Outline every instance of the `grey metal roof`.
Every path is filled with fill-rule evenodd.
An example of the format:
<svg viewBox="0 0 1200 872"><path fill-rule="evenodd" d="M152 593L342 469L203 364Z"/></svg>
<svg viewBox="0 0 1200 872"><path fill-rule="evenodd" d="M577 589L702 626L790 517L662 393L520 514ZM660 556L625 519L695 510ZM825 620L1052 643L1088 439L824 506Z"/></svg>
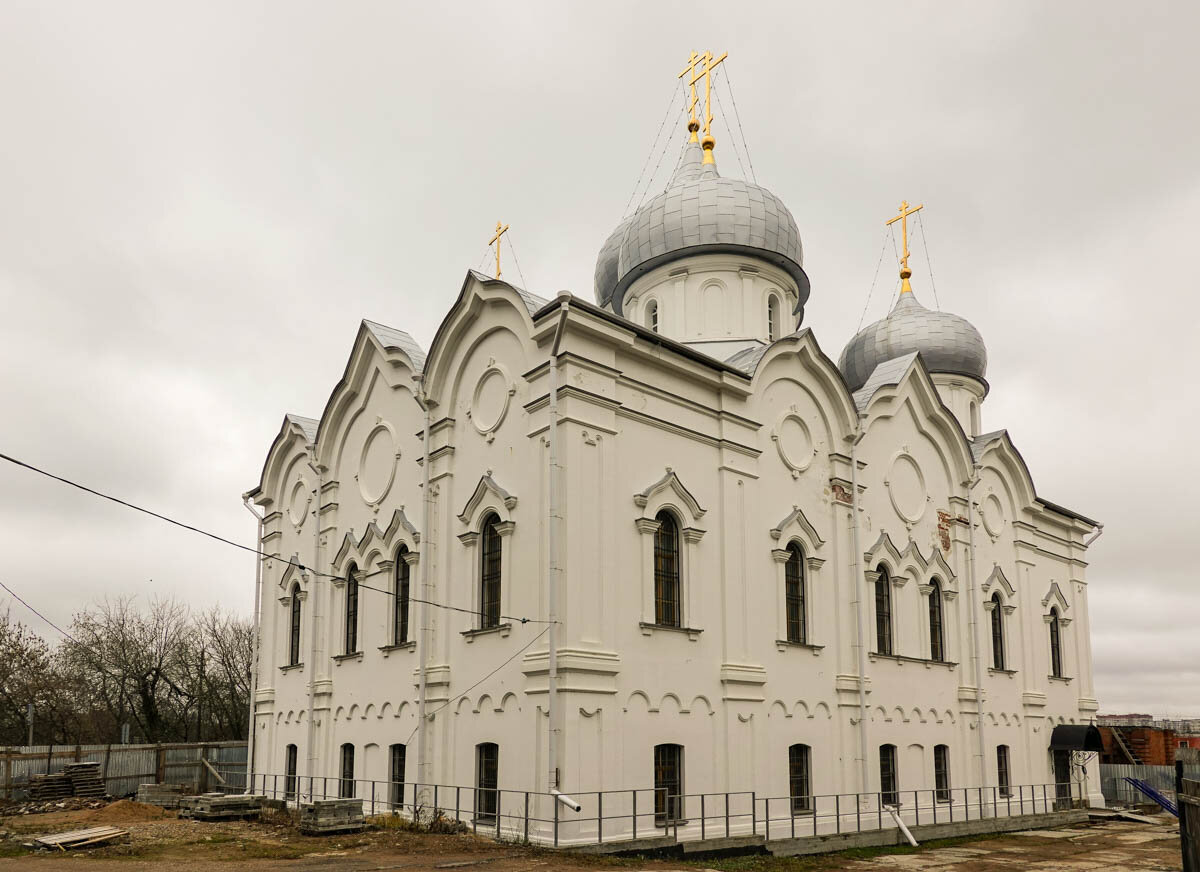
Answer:
<svg viewBox="0 0 1200 872"><path fill-rule="evenodd" d="M987 362L986 347L978 330L965 319L951 313L925 309L912 293L902 293L888 316L864 328L844 348L838 366L852 392L863 386L880 363L913 352L920 352L928 372L958 373L981 379L985 377Z"/></svg>
<svg viewBox="0 0 1200 872"><path fill-rule="evenodd" d="M472 269L470 273L481 283L500 282L513 289L521 298L527 309L528 313L531 317L539 310L550 303L550 301L502 279L497 279Z"/></svg>
<svg viewBox="0 0 1200 872"><path fill-rule="evenodd" d="M771 346L767 344L757 344L738 351L726 359L726 363L743 371L749 375L753 375L759 363Z"/></svg>
<svg viewBox="0 0 1200 872"><path fill-rule="evenodd" d="M700 145L688 142L667 188L621 222L602 247L595 270L595 297L600 306L610 305L619 315L622 311L624 290L642 274L684 256L713 252L746 252L782 268L796 281L799 298L795 313L801 316L809 294L809 281L802 268L803 252L799 232L793 217L782 201L768 190L744 180L719 177L715 164L703 164Z"/></svg>
<svg viewBox="0 0 1200 872"><path fill-rule="evenodd" d="M897 385L917 357L917 352L912 352L881 363L872 371L869 377L858 390L853 393L853 397L856 407L859 412L865 411L876 391L885 386Z"/></svg>
<svg viewBox="0 0 1200 872"><path fill-rule="evenodd" d="M317 435L319 424L318 420L297 415L292 413L289 413L284 416L287 421L294 424L300 428L309 442L315 441Z"/></svg>
<svg viewBox="0 0 1200 872"><path fill-rule="evenodd" d="M363 324L384 348L396 348L402 351L407 355L418 372L422 372L426 358L426 354L409 334L404 331L364 319Z"/></svg>
<svg viewBox="0 0 1200 872"><path fill-rule="evenodd" d="M980 435L970 440L970 444L973 462L978 464L987 448L991 443L1007 434L1007 430L1002 429Z"/></svg>

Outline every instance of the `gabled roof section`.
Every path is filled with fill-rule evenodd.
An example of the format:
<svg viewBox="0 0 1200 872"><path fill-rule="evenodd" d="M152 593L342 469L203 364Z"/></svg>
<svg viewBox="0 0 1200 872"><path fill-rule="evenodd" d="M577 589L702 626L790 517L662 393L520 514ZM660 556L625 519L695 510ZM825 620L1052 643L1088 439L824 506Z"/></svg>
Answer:
<svg viewBox="0 0 1200 872"><path fill-rule="evenodd" d="M1023 457L1013 442L1010 434L1005 428L978 436L970 440L971 451L974 464L978 466L986 454L994 448L1007 455L1010 462L1018 471L1020 478L1028 489L1028 496L1032 496L1032 502L1041 508L1094 527L1101 527L1100 522L1044 499L1038 496L1031 474Z"/></svg>
<svg viewBox="0 0 1200 872"><path fill-rule="evenodd" d="M365 319L362 324L380 344L383 348L400 350L408 356L415 372L423 371L426 355L410 334L404 331Z"/></svg>
<svg viewBox="0 0 1200 872"><path fill-rule="evenodd" d="M285 422L290 423L299 428L310 443L316 438L319 425L319 420L301 416L291 413L285 414Z"/></svg>
<svg viewBox="0 0 1200 872"><path fill-rule="evenodd" d="M1008 432L1004 428L975 437L970 440L972 457L975 464L979 464L982 457L992 442L1007 437L1011 443L1011 437L1008 437Z"/></svg>
<svg viewBox="0 0 1200 872"><path fill-rule="evenodd" d="M859 412L865 411L874 395L882 387L898 385L905 374L919 355L916 351L882 363L877 366L860 389L853 393L854 402Z"/></svg>
<svg viewBox="0 0 1200 872"><path fill-rule="evenodd" d="M531 317L540 309L550 303L550 301L503 280L491 277L472 269L470 273L478 282L485 284L500 282L507 285L521 297Z"/></svg>
<svg viewBox="0 0 1200 872"><path fill-rule="evenodd" d="M740 350L729 357L725 362L751 376L754 374L759 364L770 348L771 344L760 344Z"/></svg>

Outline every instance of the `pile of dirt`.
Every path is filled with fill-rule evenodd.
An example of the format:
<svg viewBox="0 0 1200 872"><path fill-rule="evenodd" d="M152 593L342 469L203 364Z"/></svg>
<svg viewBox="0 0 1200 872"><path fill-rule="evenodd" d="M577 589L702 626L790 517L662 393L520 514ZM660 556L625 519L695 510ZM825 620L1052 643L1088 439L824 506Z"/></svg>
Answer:
<svg viewBox="0 0 1200 872"><path fill-rule="evenodd" d="M155 806L141 803L132 800L124 799L109 804L86 815L84 819L89 822L113 824L157 820L176 816L172 811Z"/></svg>

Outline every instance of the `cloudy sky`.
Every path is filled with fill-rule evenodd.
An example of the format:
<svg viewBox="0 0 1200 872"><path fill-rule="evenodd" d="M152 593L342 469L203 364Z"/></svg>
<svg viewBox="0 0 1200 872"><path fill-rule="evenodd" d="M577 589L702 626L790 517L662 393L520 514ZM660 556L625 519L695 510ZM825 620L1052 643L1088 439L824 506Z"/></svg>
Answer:
<svg viewBox="0 0 1200 872"><path fill-rule="evenodd" d="M939 302L977 324L991 352L984 428L1008 427L1045 496L1105 522L1089 571L1097 685L1104 710L1200 715L1200 590L1190 547L1200 532L1192 489L1198 482L1200 322L1194 253L1200 218L1198 7L1195 3L687 3L458 3L445 13L428 3L76 3L0 1L0 450L249 544L255 529L238 496L253 485L285 411L317 416L341 372L360 318L380 320L428 342L499 217L508 223L527 287L547 297L562 288L590 297L595 252L622 214L643 166L659 188L682 140L677 114L651 150L689 50L728 51L727 72L756 176L791 207L802 233L813 291L805 319L833 358L861 321L885 314L895 277L890 251L868 304L886 219L902 198L926 203L924 222ZM5 465L0 468L0 578L58 621L103 593L175 594L196 605L252 609L253 557ZM738 176L741 141L716 117L720 170ZM925 254L918 238L913 259L918 297L933 304Z"/></svg>

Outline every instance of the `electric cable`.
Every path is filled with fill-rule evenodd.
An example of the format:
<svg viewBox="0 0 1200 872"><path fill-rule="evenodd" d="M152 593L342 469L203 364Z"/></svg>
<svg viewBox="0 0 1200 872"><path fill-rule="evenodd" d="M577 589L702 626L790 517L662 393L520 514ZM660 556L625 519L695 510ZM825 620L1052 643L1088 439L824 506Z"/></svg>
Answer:
<svg viewBox="0 0 1200 872"><path fill-rule="evenodd" d="M494 675L524 652L548 632L550 628L546 627L525 645L500 664L494 669L469 687L461 693L449 699L437 708L426 713L426 721L431 720L434 715L454 703L464 698L473 690L489 678ZM405 744L410 744L420 726L418 722Z"/></svg>
<svg viewBox="0 0 1200 872"><path fill-rule="evenodd" d="M723 110L723 106L719 99L719 91L714 87L712 93L718 107L723 123L730 134L730 144L735 155L743 178L746 178L746 171L741 159L739 150L737 146L737 142L733 137L733 133L732 126L728 124L727 118Z"/></svg>
<svg viewBox="0 0 1200 872"><path fill-rule="evenodd" d="M738 125L738 131L743 143L743 147L746 152L748 162L750 169L752 182L757 185L757 181L748 144L745 138L740 119L740 115L732 89L731 81L728 70L728 64L722 66L721 71L724 75L724 79L735 114L735 118Z"/></svg>
<svg viewBox="0 0 1200 872"><path fill-rule="evenodd" d="M926 259L932 289L935 301L935 306L940 312L940 303L936 289L936 284L932 265L926 242L926 235L923 227L922 210L917 212L918 226L921 232L921 237Z"/></svg>
<svg viewBox="0 0 1200 872"><path fill-rule="evenodd" d="M677 85L672 83L671 97L656 136L648 152L641 171L623 212L622 219L628 216L630 210L629 208L638 192L645 174L645 170L654 154L660 138L673 109L677 94Z"/></svg>
<svg viewBox="0 0 1200 872"><path fill-rule="evenodd" d="M877 282L881 267L882 261L886 253L887 241L887 233L885 229L882 242L880 254L878 259L870 289L856 329L856 334L861 330L863 322Z"/></svg>
<svg viewBox="0 0 1200 872"><path fill-rule="evenodd" d="M299 561L265 554L260 550L242 544L94 489L71 480L54 474L1 452L1 459L78 489L182 528L256 555L260 561L279 560L306 572L335 581L348 582L348 578L332 573L323 572L312 567L308 567ZM410 596L410 600L443 609L477 615L476 611L420 599ZM500 615L502 619L523 623L553 623L540 619ZM394 596L394 592L362 584L360 579L356 578L360 587ZM368 577L390 570L375 570L361 577Z"/></svg>
<svg viewBox="0 0 1200 872"><path fill-rule="evenodd" d="M504 235L507 241L515 264L522 283L522 288L528 291L529 287L521 269L514 245L512 241L511 230Z"/></svg>
<svg viewBox="0 0 1200 872"><path fill-rule="evenodd" d="M645 187L637 205L634 210L636 212L643 204L655 178L657 178L659 167L661 166L662 160L673 138L672 136L668 136L664 141L662 149L651 176L648 179ZM680 152L680 160L683 152ZM681 114L683 111L683 107L681 107ZM678 159L676 166L678 168Z"/></svg>

